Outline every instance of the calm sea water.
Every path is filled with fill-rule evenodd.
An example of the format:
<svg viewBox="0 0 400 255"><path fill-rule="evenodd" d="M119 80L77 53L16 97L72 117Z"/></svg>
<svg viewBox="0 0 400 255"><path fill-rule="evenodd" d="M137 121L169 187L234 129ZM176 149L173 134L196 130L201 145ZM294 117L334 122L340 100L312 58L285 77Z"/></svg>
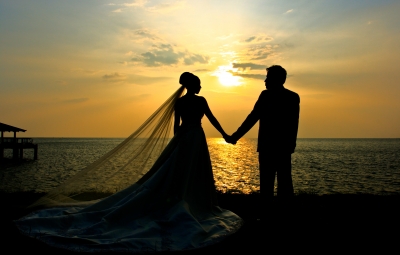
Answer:
<svg viewBox="0 0 400 255"><path fill-rule="evenodd" d="M400 139L298 139L296 152L292 156L294 190L299 194L303 192L321 194L357 194L362 193L386 195L391 194L400 194ZM118 138L37 138L33 141L39 144L38 160L33 160L33 150L24 151L24 160L17 164L2 164L0 174L0 191L12 192L23 191L45 192L57 186L86 166L119 144L124 139ZM217 138L207 138L209 147L217 189L226 192L250 193L259 191L259 183L258 156L256 151L257 139L241 139L235 146L225 143L223 139ZM5 150L5 156L11 157L11 151Z"/></svg>

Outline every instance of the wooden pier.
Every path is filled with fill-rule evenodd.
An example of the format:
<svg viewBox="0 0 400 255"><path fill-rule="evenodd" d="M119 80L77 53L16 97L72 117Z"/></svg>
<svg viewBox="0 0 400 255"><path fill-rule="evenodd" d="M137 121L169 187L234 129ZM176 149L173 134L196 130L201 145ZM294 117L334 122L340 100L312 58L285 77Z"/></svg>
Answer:
<svg viewBox="0 0 400 255"><path fill-rule="evenodd" d="M38 157L38 145L33 143L33 139L31 138L17 138L16 135L17 132L25 132L26 130L12 126L2 123L0 123L0 129L1 133L0 142L0 159L4 159L4 151L5 149L9 149L13 150L13 159L22 159L23 157L23 150L26 149L34 149L34 159L35 161ZM13 132L15 136L11 137L4 137L4 132Z"/></svg>

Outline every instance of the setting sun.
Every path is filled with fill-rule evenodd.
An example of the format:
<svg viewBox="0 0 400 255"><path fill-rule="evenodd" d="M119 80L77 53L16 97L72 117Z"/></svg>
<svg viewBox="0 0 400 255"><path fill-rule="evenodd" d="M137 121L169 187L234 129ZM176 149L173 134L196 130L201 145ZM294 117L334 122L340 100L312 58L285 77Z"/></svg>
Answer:
<svg viewBox="0 0 400 255"><path fill-rule="evenodd" d="M236 76L231 73L233 70L234 69L228 66L219 66L217 71L213 74L216 76L217 76L219 81L221 85L229 87L230 86L238 86L242 84L242 79L240 76Z"/></svg>

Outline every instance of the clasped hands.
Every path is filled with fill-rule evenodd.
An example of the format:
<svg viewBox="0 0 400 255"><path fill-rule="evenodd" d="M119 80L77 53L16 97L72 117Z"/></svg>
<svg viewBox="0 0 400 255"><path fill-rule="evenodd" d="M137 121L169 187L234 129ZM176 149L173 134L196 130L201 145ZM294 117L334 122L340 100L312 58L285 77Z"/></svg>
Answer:
<svg viewBox="0 0 400 255"><path fill-rule="evenodd" d="M227 143L229 143L235 145L237 142L238 141L231 136L226 134L223 136L223 137Z"/></svg>

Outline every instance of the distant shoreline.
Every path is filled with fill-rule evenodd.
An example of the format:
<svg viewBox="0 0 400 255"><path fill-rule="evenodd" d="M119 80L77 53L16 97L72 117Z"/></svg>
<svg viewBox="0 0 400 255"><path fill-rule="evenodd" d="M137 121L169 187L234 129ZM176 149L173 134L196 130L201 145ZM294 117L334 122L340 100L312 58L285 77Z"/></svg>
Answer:
<svg viewBox="0 0 400 255"><path fill-rule="evenodd" d="M51 136L47 137L43 137L23 136L19 136L16 138L22 138L43 139L125 139L129 136L125 137L62 137L64 136L56 137ZM392 137L383 137L379 138L379 137L364 138L360 137L340 138L314 138L306 137L308 138L303 137L305 138L296 138L299 140L307 140L318 139L333 140L337 139L338 140L364 140L369 139L373 140L380 139L400 139L400 137L390 138ZM249 139L259 139L256 137L244 137L242 138ZM4 138L13 138L13 136L4 136ZM222 137L206 137L209 138L218 138L223 139Z"/></svg>

